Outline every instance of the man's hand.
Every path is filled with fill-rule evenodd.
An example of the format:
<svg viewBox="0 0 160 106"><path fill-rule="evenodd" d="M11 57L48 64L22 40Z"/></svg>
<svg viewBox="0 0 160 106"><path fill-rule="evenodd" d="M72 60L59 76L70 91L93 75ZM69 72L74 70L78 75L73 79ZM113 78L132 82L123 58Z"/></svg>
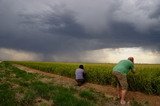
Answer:
<svg viewBox="0 0 160 106"><path fill-rule="evenodd" d="M134 75L135 73L135 69L133 69L131 70Z"/></svg>

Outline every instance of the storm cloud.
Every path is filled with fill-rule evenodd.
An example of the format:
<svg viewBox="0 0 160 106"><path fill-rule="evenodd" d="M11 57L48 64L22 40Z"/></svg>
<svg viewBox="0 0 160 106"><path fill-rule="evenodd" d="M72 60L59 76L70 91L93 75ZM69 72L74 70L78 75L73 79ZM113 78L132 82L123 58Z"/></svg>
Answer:
<svg viewBox="0 0 160 106"><path fill-rule="evenodd" d="M49 0L0 0L0 48L12 49L17 50L21 50L29 52L39 53L44 56L44 60L49 60L51 55L66 55L71 54L75 56L75 57L80 55L79 53L84 51L104 49L105 48L113 48L111 49L130 47L140 47L144 49L160 52L160 11L159 13L160 6L160 1L158 0L113 0Z"/></svg>

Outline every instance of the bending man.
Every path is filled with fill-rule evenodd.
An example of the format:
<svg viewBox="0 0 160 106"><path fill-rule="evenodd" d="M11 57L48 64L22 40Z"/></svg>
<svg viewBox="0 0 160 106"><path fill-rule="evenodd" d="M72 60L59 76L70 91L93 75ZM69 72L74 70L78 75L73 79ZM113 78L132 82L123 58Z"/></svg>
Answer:
<svg viewBox="0 0 160 106"><path fill-rule="evenodd" d="M118 97L120 97L120 103L122 104L126 104L125 98L127 91L128 88L127 77L128 72L131 71L134 73L134 58L132 57L130 57L126 60L121 60L113 69L113 70L112 74L116 77L117 81L118 93Z"/></svg>

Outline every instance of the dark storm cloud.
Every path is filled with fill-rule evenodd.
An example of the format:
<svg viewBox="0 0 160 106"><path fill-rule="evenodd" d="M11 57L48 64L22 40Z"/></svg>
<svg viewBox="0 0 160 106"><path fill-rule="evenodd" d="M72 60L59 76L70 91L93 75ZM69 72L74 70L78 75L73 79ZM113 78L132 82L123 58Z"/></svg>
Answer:
<svg viewBox="0 0 160 106"><path fill-rule="evenodd" d="M119 0L115 1L107 0L94 0L96 1L88 0L77 0L79 1L71 0L56 0L54 1L50 0L42 1L44 0L39 0L38 3L34 0L23 1L19 0L0 0L0 48L12 48L18 50L30 51L40 53L45 53L47 59L48 54L74 53L86 50L92 50L106 48L135 47L141 47L147 49L160 50L160 17L159 6L160 2L158 0L152 1L148 0L136 1L135 0L131 1Z"/></svg>

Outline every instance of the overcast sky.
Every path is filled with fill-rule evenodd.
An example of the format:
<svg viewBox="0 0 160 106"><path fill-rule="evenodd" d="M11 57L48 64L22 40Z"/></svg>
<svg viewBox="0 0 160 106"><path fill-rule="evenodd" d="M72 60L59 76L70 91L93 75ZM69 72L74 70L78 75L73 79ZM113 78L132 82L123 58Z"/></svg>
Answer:
<svg viewBox="0 0 160 106"><path fill-rule="evenodd" d="M0 60L25 60L48 61L59 61L102 62L117 62L121 59L125 59L129 56L134 56L137 60L138 63L160 63L160 0L0 0Z"/></svg>

